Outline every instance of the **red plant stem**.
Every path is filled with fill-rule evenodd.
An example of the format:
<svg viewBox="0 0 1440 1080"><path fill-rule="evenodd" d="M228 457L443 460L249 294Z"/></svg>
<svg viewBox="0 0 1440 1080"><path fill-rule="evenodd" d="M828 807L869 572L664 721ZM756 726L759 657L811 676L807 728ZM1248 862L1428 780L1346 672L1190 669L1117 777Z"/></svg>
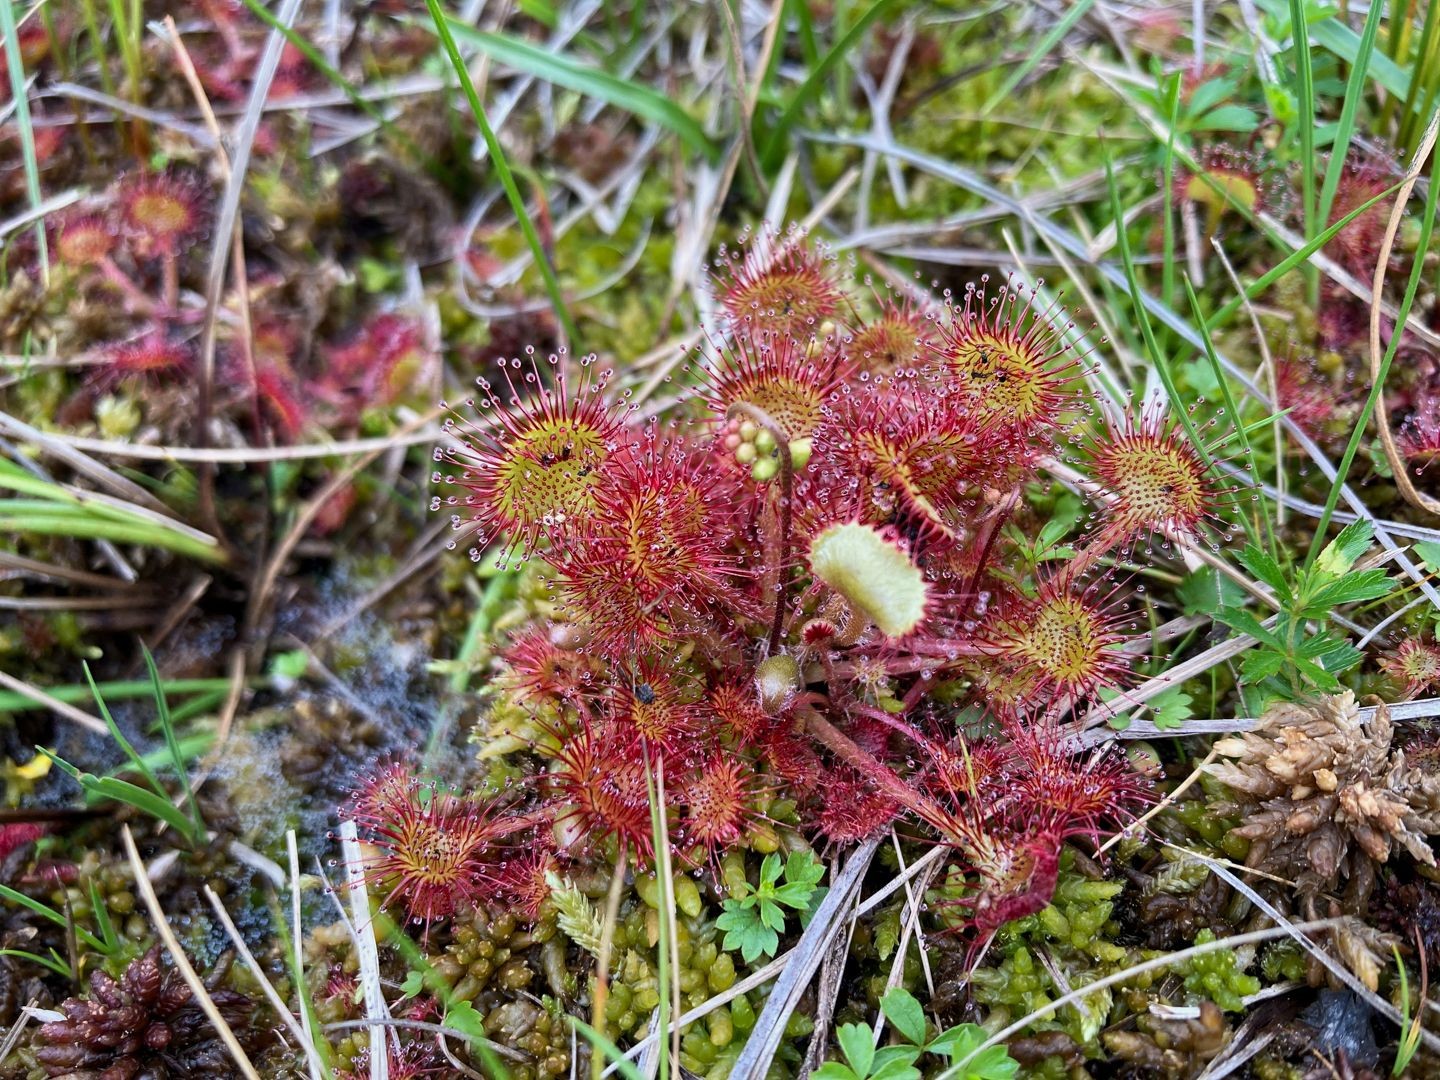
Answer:
<svg viewBox="0 0 1440 1080"><path fill-rule="evenodd" d="M793 515L793 493L794 471L788 435L780 425L763 410L747 402L736 402L727 409L727 420L740 413L767 431L775 438L780 462L781 497L780 501L778 534L776 538L776 565L777 571L776 604L767 646L767 655L773 655L778 648L783 632L786 586L786 571L789 560Z"/></svg>
<svg viewBox="0 0 1440 1080"><path fill-rule="evenodd" d="M802 713L808 732L834 754L876 785L888 796L914 813L923 820L932 822L945 816L939 807L915 790L884 764L854 743L851 739L812 709L804 709Z"/></svg>
<svg viewBox="0 0 1440 1080"><path fill-rule="evenodd" d="M105 256L99 264L103 277L123 293L133 313L147 316L155 314L155 306L152 300L141 291L128 275L116 265L111 257Z"/></svg>
<svg viewBox="0 0 1440 1080"><path fill-rule="evenodd" d="M178 259L176 255L167 253L162 258L163 291L162 296L164 305L167 311L172 312L178 308L179 276Z"/></svg>
<svg viewBox="0 0 1440 1080"><path fill-rule="evenodd" d="M944 652L940 653L938 645L934 654L924 654L893 658L879 662L881 669L888 675L913 674L919 672L935 672L945 669L950 661L964 657L983 657L995 655L993 650L983 646L946 643ZM855 661L842 661L833 663L826 673L830 680L851 678L875 670L874 663Z"/></svg>
<svg viewBox="0 0 1440 1080"><path fill-rule="evenodd" d="M942 749L913 727L881 709L856 702L846 706L847 711L865 716L889 727L923 748L938 760L942 753Z"/></svg>
<svg viewBox="0 0 1440 1080"><path fill-rule="evenodd" d="M985 522L980 543L980 555L962 601L959 618L963 619L968 615L978 594L978 585L1001 529L1019 500L1020 494L1018 490L1013 490L1004 497L989 520Z"/></svg>

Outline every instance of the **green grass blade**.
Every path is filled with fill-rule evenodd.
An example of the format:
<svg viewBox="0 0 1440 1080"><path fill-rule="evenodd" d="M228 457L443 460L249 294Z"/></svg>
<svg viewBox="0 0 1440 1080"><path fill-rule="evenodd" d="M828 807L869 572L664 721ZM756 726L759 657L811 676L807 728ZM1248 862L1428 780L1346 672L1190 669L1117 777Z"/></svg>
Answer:
<svg viewBox="0 0 1440 1080"><path fill-rule="evenodd" d="M283 24L257 0L243 0L252 13L274 31L278 32L307 59L323 77L344 94L358 108L435 177L452 184L456 179L451 171L422 150L406 133L394 125L377 106L359 93L343 74L328 63L322 53L301 34Z"/></svg>
<svg viewBox="0 0 1440 1080"><path fill-rule="evenodd" d="M571 348L579 352L579 336L567 306L552 264L519 190L503 149L488 121L483 104L460 54L447 17L441 8L438 0L426 0L435 31L465 94L509 203L535 260L556 315L564 329Z"/></svg>
<svg viewBox="0 0 1440 1080"><path fill-rule="evenodd" d="M840 37L817 65L813 66L804 81L791 97L770 132L760 152L762 163L768 168L776 165L783 152L789 133L810 101L819 94L831 69L857 44L866 30L891 4L894 0L877 0Z"/></svg>
<svg viewBox="0 0 1440 1080"><path fill-rule="evenodd" d="M1378 376L1372 382L1371 387L1336 471L1336 476L1317 525L1305 563L1306 571L1312 566L1324 545L1329 525L1339 501L1345 480L1366 433L1367 427L1378 401L1403 334L1394 331L1382 359ZM1421 252L1428 251L1434 227L1438 200L1440 200L1440 168L1436 168L1440 154L1431 153L1429 190L1420 223L1419 237L1415 250ZM1397 327L1404 327L1425 272L1425 259L1416 258L1406 290L1394 321ZM1434 121L1433 115L1427 123Z"/></svg>
<svg viewBox="0 0 1440 1080"><path fill-rule="evenodd" d="M1332 6L1332 13L1311 23L1308 29L1314 43L1350 65L1356 65L1361 53L1361 36L1334 15ZM1389 95L1403 99L1410 92L1411 74L1382 51L1371 58L1371 75ZM1283 17L1290 13L1289 0L1259 0L1258 6L1270 16Z"/></svg>
<svg viewBox="0 0 1440 1080"><path fill-rule="evenodd" d="M469 1001L457 996L443 977L428 960L423 950L382 910L376 910L373 917L377 942L382 941L396 949L411 969L420 972L423 985L436 997L447 1012L458 1005L471 1005ZM481 1060L481 1064L495 1080L508 1080L509 1072L501 1058L494 1051L496 1044L482 1035L466 1033L468 1044Z"/></svg>
<svg viewBox="0 0 1440 1080"><path fill-rule="evenodd" d="M1059 42L1088 12L1094 4L1094 0L1079 0L1073 4L1062 18L1053 25L1027 57L1006 79L982 106L981 113L988 114L1050 53Z"/></svg>
<svg viewBox="0 0 1440 1080"><path fill-rule="evenodd" d="M1118 187L1115 182L1111 158L1107 147L1105 153L1105 167L1118 245L1143 341L1155 365L1172 407L1194 447L1209 468L1213 463L1193 419L1181 398L1165 357L1156 338L1143 297L1143 290L1139 281L1129 243Z"/></svg>
<svg viewBox="0 0 1440 1080"><path fill-rule="evenodd" d="M472 45L495 61L559 86L606 102L665 128L713 163L718 160L722 149L704 131L698 122L675 100L644 85L615 76L603 70L535 46L512 36L479 30L447 16L448 28L456 39Z"/></svg>
<svg viewBox="0 0 1440 1080"><path fill-rule="evenodd" d="M1267 288L1319 250L1351 222L1398 191L1404 181L1399 181L1389 188L1360 205L1293 252L1275 266L1244 288L1244 295L1229 300L1206 319L1205 324L1207 330L1214 331L1240 310L1247 299L1254 299Z"/></svg>
<svg viewBox="0 0 1440 1080"><path fill-rule="evenodd" d="M178 746L185 761L197 758L212 747L216 737L214 732L199 732L179 740ZM169 747L162 747L142 755L145 762L153 769L169 763L172 757ZM122 764L106 774L121 777L128 771L128 767Z"/></svg>
<svg viewBox="0 0 1440 1080"><path fill-rule="evenodd" d="M568 1018L576 1030L584 1037L609 1061L613 1063L617 1071L628 1080L647 1080L636 1065L625 1057L623 1052L612 1041L579 1018L572 1015Z"/></svg>
<svg viewBox="0 0 1440 1080"><path fill-rule="evenodd" d="M62 913L41 902L0 883L0 897L17 904L60 927L69 929L73 922ZM80 927L74 927L76 936L97 952L105 952L105 943L94 935ZM69 976L68 967L65 974Z"/></svg>
<svg viewBox="0 0 1440 1080"><path fill-rule="evenodd" d="M222 678L172 680L166 684L167 692L172 696L176 695L226 693L230 680ZM99 683L98 688L108 701L131 700L147 697L152 693L152 685L148 680ZM91 688L84 684L64 684L57 686L43 688L48 695L68 704L82 704L92 699ZM23 712L48 708L48 706L13 691L0 692L0 713ZM250 686L259 684L252 680Z"/></svg>
<svg viewBox="0 0 1440 1080"><path fill-rule="evenodd" d="M108 708L106 701L98 689L87 662L82 662L82 668L97 706L112 737L140 773L157 793L164 795L164 789L154 771L120 730Z"/></svg>
<svg viewBox="0 0 1440 1080"><path fill-rule="evenodd" d="M1331 155L1324 174L1317 211L1316 223L1324 223L1329 218L1346 156L1352 139L1357 111L1364 94L1366 77L1373 56L1383 7L1382 3L1374 2L1366 19L1356 57L1353 61L1331 150Z"/></svg>
<svg viewBox="0 0 1440 1080"><path fill-rule="evenodd" d="M16 957L42 966L54 972L64 979L69 980L73 977L73 973L67 964L52 950L52 957L46 957L20 949L7 948L0 950L0 956Z"/></svg>
<svg viewBox="0 0 1440 1080"><path fill-rule="evenodd" d="M31 512L22 514L6 513L17 500L0 500L0 532L27 533L64 536L74 539L108 540L112 542L159 548L197 561L221 564L228 560L222 549L149 523L128 524L111 519L53 507L43 513Z"/></svg>
<svg viewBox="0 0 1440 1080"><path fill-rule="evenodd" d="M1256 457L1240 412L1210 335L1205 328L1197 296L1188 275L1182 280L1194 316L1196 327L1203 344L1205 354L1220 388L1227 415L1231 418L1234 433L1252 470L1255 470ZM1270 525L1270 515L1264 494L1256 488L1260 500L1259 511L1265 526L1266 549L1274 556L1276 552L1274 537ZM1240 506L1238 490L1232 494L1240 520L1245 525L1248 537L1259 546L1259 530Z"/></svg>
<svg viewBox="0 0 1440 1080"><path fill-rule="evenodd" d="M7 0L0 0L0 31L4 37L4 49L15 108L15 125L19 134L27 195L32 208L40 206L42 199L32 120L26 93L23 59L21 55L13 4ZM34 225L42 281L49 282L49 259L46 233L43 220L37 220Z"/></svg>
<svg viewBox="0 0 1440 1080"><path fill-rule="evenodd" d="M659 1022L656 1029L658 1076L667 1076L672 1022L670 1010L671 966L669 922L674 913L673 883L670 876L669 859L669 844L663 796L663 776L658 781L646 754L645 772L651 819L657 890L657 907L660 923L657 945L657 982Z"/></svg>
<svg viewBox="0 0 1440 1080"><path fill-rule="evenodd" d="M103 777L79 769L42 746L38 749L96 798L124 803L172 827L193 846L201 839L203 833L197 833L191 820L168 799L131 783L111 777Z"/></svg>
<svg viewBox="0 0 1440 1080"><path fill-rule="evenodd" d="M174 726L159 673L150 650L142 643L142 652L152 684L158 719L164 735L172 766L188 805L196 835L204 835L205 826L196 801Z"/></svg>
<svg viewBox="0 0 1440 1080"><path fill-rule="evenodd" d="M102 894L96 881L92 877L87 884L94 918L101 938L106 944L106 951L111 954L118 953L121 944L110 917Z"/></svg>
<svg viewBox="0 0 1440 1080"><path fill-rule="evenodd" d="M1169 106L1169 118L1162 177L1163 251L1162 274L1162 298L1166 304L1172 303L1174 292L1175 244L1173 187L1175 154L1175 136L1180 102L1181 76L1177 73L1167 80L1164 87L1164 95ZM1123 222L1117 222L1117 229L1123 226Z"/></svg>
<svg viewBox="0 0 1440 1080"><path fill-rule="evenodd" d="M1290 0L1292 42L1295 56L1295 91L1297 102L1296 122L1300 144L1299 166L1301 174L1303 234L1307 241L1314 236L1316 207L1315 194L1315 107L1311 47L1303 0ZM1318 304L1319 284L1318 268L1306 264L1307 288L1312 308Z"/></svg>

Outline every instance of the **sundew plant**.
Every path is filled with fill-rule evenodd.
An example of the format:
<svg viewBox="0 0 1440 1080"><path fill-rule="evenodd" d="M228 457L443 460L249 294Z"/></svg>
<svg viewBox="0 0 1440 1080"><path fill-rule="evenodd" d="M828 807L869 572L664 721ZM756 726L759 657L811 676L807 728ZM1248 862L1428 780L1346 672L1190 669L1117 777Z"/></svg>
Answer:
<svg viewBox="0 0 1440 1080"><path fill-rule="evenodd" d="M1440 6L1398 0L1181 4L795 0L673 4L450 0L0 0L0 1080L417 1080L807 1080L1308 1080L1439 1075L1440 863L1440 248L1436 242Z"/></svg>

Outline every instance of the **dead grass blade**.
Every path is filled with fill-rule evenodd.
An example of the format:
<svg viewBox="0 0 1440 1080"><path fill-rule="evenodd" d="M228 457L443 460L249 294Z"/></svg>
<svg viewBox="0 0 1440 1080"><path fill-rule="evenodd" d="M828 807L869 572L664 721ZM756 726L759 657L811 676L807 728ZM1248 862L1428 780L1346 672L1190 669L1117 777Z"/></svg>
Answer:
<svg viewBox="0 0 1440 1080"><path fill-rule="evenodd" d="M354 821L346 820L340 823L339 834L351 912L351 919L360 965L359 977L364 997L366 1019L358 1024L367 1028L370 1035L370 1080L388 1080L388 1054L386 1050L386 1024L391 1022L380 975L378 950L356 827Z"/></svg>
<svg viewBox="0 0 1440 1080"><path fill-rule="evenodd" d="M878 848L881 837L874 837L857 847L816 912L774 988L731 1072L732 1080L761 1080L771 1063L783 1037L785 1027L801 996L823 959L832 936L840 932L848 923L861 881Z"/></svg>
<svg viewBox="0 0 1440 1080"><path fill-rule="evenodd" d="M1089 994L1113 986L1150 971L1161 970L1199 955L1265 941L1289 935L1299 935L1298 940L1309 942L1303 935L1308 932L1330 929L1339 924L1339 919L1326 919L1297 924L1285 923L1281 926L1226 937L1148 960L1075 989L1047 1003L988 1038L965 1057L955 1062L941 1074L939 1080L950 1080L967 1075L963 1069L981 1052L1004 1041L1066 1005L1081 1000Z"/></svg>
<svg viewBox="0 0 1440 1080"><path fill-rule="evenodd" d="M202 888L205 895L227 935L281 1021L300 1045L306 1056L311 1080L320 1080L324 1075L323 1067L306 1032L299 1024L254 957L217 894L207 884Z"/></svg>
<svg viewBox="0 0 1440 1080"><path fill-rule="evenodd" d="M122 841L131 867L137 890L141 895L157 932L170 953L175 966L224 1044L240 1072L247 1080L261 1080L257 1072L195 970L169 925L139 853L128 825L122 825Z"/></svg>

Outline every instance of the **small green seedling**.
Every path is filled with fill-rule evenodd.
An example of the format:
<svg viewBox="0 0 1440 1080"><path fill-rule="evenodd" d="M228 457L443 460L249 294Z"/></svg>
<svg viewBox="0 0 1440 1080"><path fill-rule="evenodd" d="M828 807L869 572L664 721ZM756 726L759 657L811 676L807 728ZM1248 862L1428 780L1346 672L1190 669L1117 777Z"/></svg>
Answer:
<svg viewBox="0 0 1440 1080"><path fill-rule="evenodd" d="M746 963L752 963L760 956L772 956L778 947L780 931L784 929L785 907L804 913L811 911L819 899L817 886L825 871L824 867L810 852L793 852L783 865L778 854L767 855L761 867L759 883L751 889L724 901L724 911L716 920L716 927L727 932L722 946L727 950L739 949ZM783 872L784 884L780 883Z"/></svg>

